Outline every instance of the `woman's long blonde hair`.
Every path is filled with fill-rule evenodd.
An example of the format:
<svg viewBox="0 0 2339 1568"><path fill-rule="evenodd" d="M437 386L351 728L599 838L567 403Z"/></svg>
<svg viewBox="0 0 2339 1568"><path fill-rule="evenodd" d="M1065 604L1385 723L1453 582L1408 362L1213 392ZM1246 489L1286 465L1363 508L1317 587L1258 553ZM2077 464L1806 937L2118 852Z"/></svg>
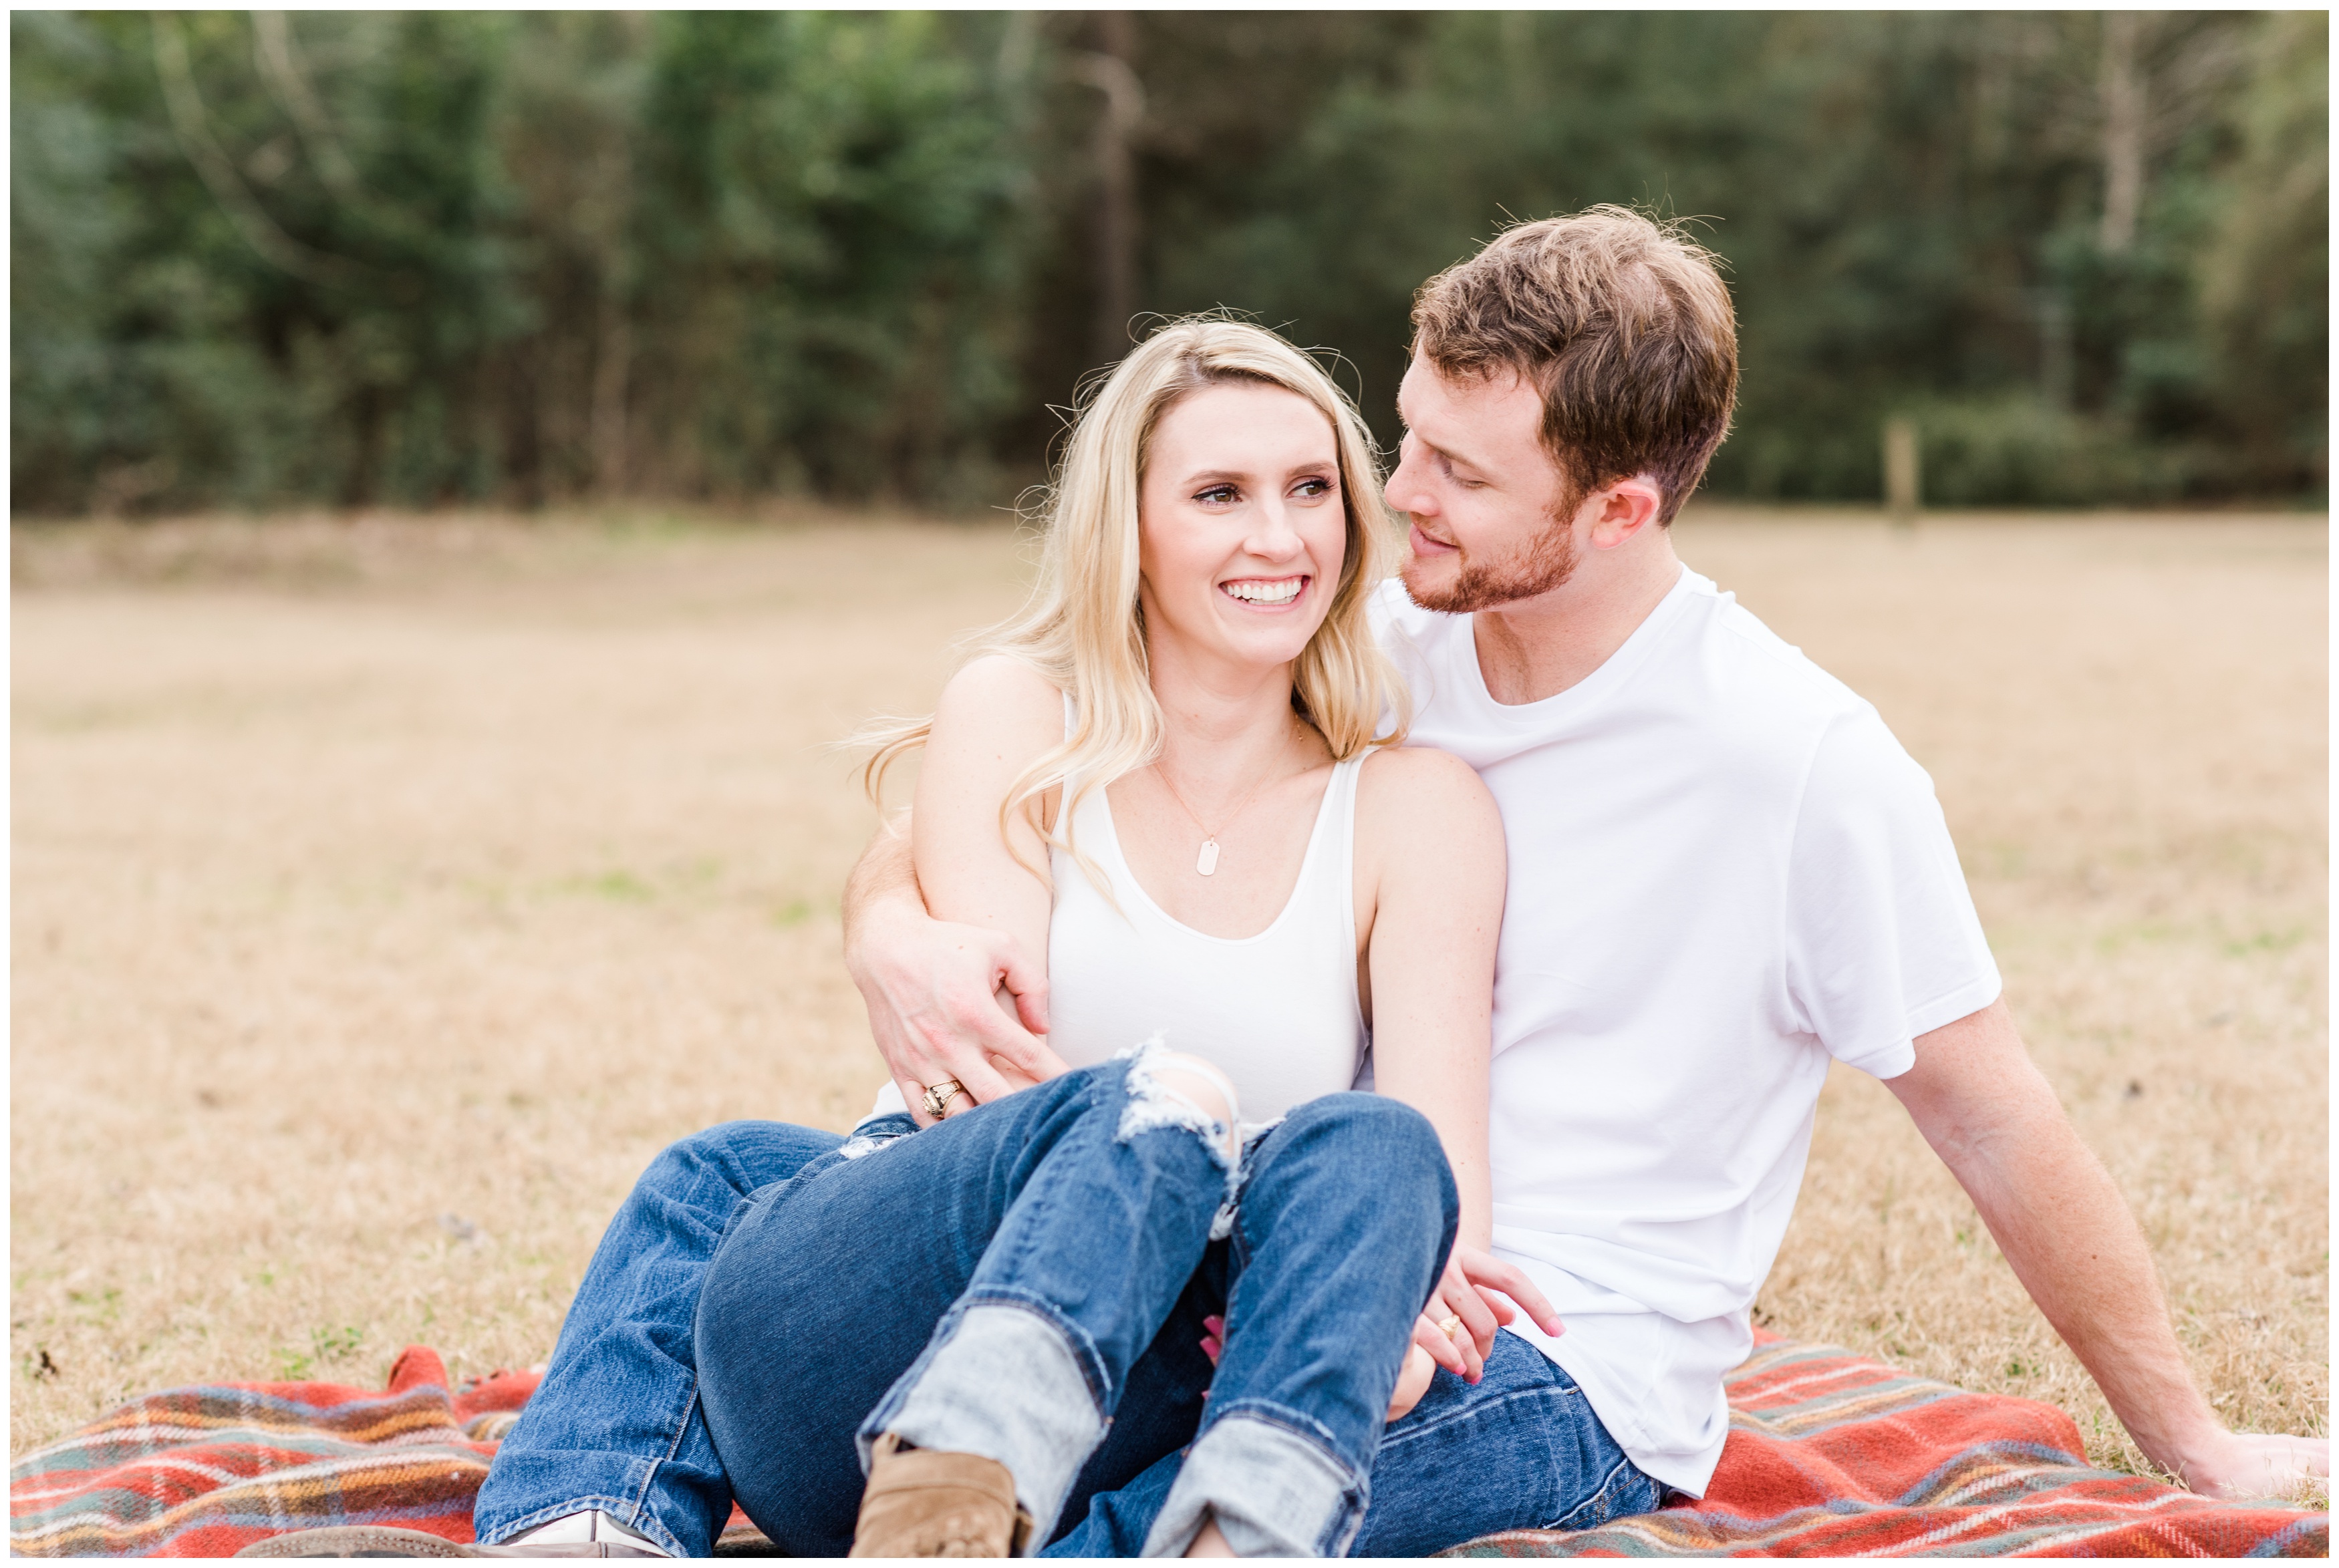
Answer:
<svg viewBox="0 0 2339 1568"><path fill-rule="evenodd" d="M1151 689L1140 588L1140 491L1152 435L1164 415L1181 399L1216 385L1276 386L1306 399L1324 414L1335 432L1347 528L1343 567L1328 613L1295 663L1293 706L1320 732L1337 761L1401 740L1410 718L1406 690L1368 626L1367 600L1394 566L1394 541L1373 440L1357 410L1317 361L1272 331L1214 314L1174 320L1156 330L1084 398L1053 485L1041 508L1043 533L1039 579L1024 612L970 641L969 657L1002 654L1022 660L1074 699L1074 733L1024 770L999 806L1002 837L1016 810L1031 810L1048 790L1070 786L1058 815L1060 840L1072 849L1070 823L1081 800L1156 759L1162 743L1162 713ZM932 718L873 722L853 738L875 748L863 773L873 800L891 764L925 743Z"/></svg>

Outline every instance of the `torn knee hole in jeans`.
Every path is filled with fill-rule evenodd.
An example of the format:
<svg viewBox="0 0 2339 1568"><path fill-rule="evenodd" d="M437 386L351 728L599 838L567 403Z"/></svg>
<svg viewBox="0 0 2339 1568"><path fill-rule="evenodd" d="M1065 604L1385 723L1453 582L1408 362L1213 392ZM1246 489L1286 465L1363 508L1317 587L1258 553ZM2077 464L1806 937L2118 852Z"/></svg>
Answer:
<svg viewBox="0 0 2339 1568"><path fill-rule="evenodd" d="M1128 1100L1115 1135L1123 1143L1141 1132L1168 1128L1181 1128L1197 1135L1232 1179L1241 1149L1237 1098L1230 1081L1213 1063L1166 1050L1158 1036L1126 1053L1131 1061L1125 1080Z"/></svg>

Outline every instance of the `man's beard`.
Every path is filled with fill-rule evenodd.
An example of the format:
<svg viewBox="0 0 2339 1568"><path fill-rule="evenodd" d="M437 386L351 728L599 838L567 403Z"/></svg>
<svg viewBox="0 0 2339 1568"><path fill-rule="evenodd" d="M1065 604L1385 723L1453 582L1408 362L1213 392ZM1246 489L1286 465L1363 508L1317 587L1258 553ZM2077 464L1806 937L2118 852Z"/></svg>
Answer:
<svg viewBox="0 0 2339 1568"><path fill-rule="evenodd" d="M1571 527L1574 508L1558 509L1545 529L1507 557L1474 563L1465 556L1454 579L1444 587L1427 588L1415 581L1410 559L1401 576L1407 595L1421 608L1450 614L1465 614L1491 609L1550 592L1567 581L1578 562Z"/></svg>

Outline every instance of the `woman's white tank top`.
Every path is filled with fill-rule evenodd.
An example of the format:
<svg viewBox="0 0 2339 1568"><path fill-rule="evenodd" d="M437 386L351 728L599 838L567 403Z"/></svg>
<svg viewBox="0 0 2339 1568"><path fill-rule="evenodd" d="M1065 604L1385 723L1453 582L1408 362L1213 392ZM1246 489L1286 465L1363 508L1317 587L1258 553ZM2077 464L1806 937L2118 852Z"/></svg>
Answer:
<svg viewBox="0 0 2339 1568"><path fill-rule="evenodd" d="M1364 757L1337 764L1323 795L1296 884L1284 908L1266 931L1240 939L1209 936L1170 918L1144 891L1126 863L1104 790L1089 794L1073 815L1074 841L1110 887L1110 902L1057 836L1051 856L1054 888L1049 932L1049 1044L1070 1067L1090 1066L1150 1040L1215 1063L1232 1081L1245 1124L1270 1122L1307 1100L1357 1086L1370 1047L1358 994L1353 877L1356 789ZM888 1081L878 1097L872 1116L906 1109L896 1086Z"/></svg>
<svg viewBox="0 0 2339 1568"><path fill-rule="evenodd" d="M1051 851L1054 892L1049 942L1050 1043L1070 1066L1085 1066L1150 1040L1216 1063L1233 1081L1242 1121L1255 1124L1278 1119L1299 1103L1354 1086L1369 1046L1358 997L1353 877L1355 798L1362 756L1335 765L1322 799L1296 885L1278 918L1256 936L1236 939L1209 936L1172 919L1144 892L1126 862L1104 791L1091 793L1074 814L1074 842L1110 886L1110 902L1061 842Z"/></svg>

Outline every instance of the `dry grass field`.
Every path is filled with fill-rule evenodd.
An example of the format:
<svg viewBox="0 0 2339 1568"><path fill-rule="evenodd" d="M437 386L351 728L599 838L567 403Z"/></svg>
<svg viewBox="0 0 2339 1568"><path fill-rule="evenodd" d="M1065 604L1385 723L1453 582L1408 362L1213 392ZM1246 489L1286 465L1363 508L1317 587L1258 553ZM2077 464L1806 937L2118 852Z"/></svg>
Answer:
<svg viewBox="0 0 2339 1568"><path fill-rule="evenodd" d="M882 1078L838 956L837 888L873 820L829 743L873 709L916 710L937 691L952 636L1013 606L1024 567L1004 528L815 517L747 528L642 518L190 523L16 531L14 547L11 1441L20 1452L137 1391L193 1379L311 1376L373 1384L404 1342L439 1345L459 1375L542 1360L604 1220L656 1149L706 1122L747 1116L846 1127ZM2321 518L1936 519L1901 534L1864 517L1731 513L1708 507L1679 525L1682 553L1870 698L1935 777L2032 1050L2143 1219L2200 1379L2241 1426L2324 1432L2327 1400L2326 533ZM1799 1212L1759 1309L1781 1331L1880 1352L1923 1374L2058 1402L2076 1414L2099 1462L2140 1463L1885 1090L1841 1069L1828 1089Z"/></svg>

